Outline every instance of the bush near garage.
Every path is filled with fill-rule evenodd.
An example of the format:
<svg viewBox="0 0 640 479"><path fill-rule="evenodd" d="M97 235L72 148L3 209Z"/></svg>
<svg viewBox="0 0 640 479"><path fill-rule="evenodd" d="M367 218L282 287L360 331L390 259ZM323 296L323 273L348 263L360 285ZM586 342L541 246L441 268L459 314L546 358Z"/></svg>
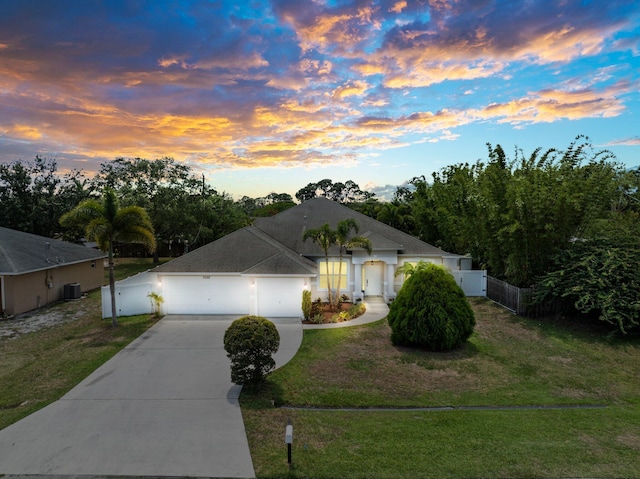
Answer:
<svg viewBox="0 0 640 479"><path fill-rule="evenodd" d="M231 362L231 379L235 384L244 385L259 386L270 372L275 368L275 361L272 356L279 349L280 336L274 324L262 316L243 316L231 323L224 336L224 347Z"/></svg>
<svg viewBox="0 0 640 479"><path fill-rule="evenodd" d="M443 268L432 264L423 264L407 279L390 307L388 321L392 331L391 340L396 345L417 347L435 351L448 351L461 346L472 334L475 324L474 314L463 292L450 273Z"/></svg>

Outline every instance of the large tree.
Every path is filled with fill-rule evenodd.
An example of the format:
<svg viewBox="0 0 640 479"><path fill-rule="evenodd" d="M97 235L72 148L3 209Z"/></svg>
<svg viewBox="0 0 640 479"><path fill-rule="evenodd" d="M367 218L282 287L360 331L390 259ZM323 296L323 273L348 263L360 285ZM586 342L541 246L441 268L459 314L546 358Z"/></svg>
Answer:
<svg viewBox="0 0 640 479"><path fill-rule="evenodd" d="M248 224L248 218L239 206L226 194L220 194L206 183L204 177L196 177L188 166L168 157L151 160L140 158L120 158L103 164L95 180L99 186L106 186L116 189L123 205L135 205L145 208L149 215L153 224L157 243L170 249L177 243L183 244L186 249L203 245ZM158 262L159 247L153 259Z"/></svg>
<svg viewBox="0 0 640 479"><path fill-rule="evenodd" d="M374 193L361 190L359 186L351 180L344 183L340 182L334 182L329 179L324 179L317 182L308 184L299 190L295 195L299 202L303 202L316 197L324 197L336 202L346 204L356 202L362 202L374 197Z"/></svg>
<svg viewBox="0 0 640 479"><path fill-rule="evenodd" d="M115 241L141 243L151 252L155 251L156 243L152 223L147 213L143 208L136 206L119 207L118 201L115 193L112 189L106 187L102 200L89 199L79 204L72 210L62 216L59 222L66 227L70 227L80 224L85 225L86 238L96 241L101 249L108 252L109 281L111 298L112 326L117 326L117 312L116 308L113 248Z"/></svg>
<svg viewBox="0 0 640 479"><path fill-rule="evenodd" d="M59 233L61 228L58 222L60 216L84 199L88 198L90 191L83 173L75 169L62 175L58 173L56 160L36 156L35 160L31 162L25 162L20 160L7 164L0 164L0 208L2 212L0 216L0 226L43 236L52 237Z"/></svg>
<svg viewBox="0 0 640 479"><path fill-rule="evenodd" d="M478 264L489 269L491 274L520 286L532 286L539 276L549 270L553 253L567 247L573 239L582 237L593 224L608 215L613 204L619 196L619 177L621 170L608 151L595 152L586 139L580 137L564 151L535 149L528 157L518 149L513 160L509 160L499 145L494 148L489 145L489 159L486 164L479 162L474 165L462 164L449 166L434 174L431 184L423 178L414 179L413 214L421 239L455 253L471 255Z"/></svg>

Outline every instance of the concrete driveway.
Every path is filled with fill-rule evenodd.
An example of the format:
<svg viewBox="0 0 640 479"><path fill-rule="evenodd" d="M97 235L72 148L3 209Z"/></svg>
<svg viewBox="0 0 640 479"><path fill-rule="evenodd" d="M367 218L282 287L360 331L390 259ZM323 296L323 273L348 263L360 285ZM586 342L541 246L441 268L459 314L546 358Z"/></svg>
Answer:
<svg viewBox="0 0 640 479"><path fill-rule="evenodd" d="M24 419L0 431L0 475L139 476L237 477L244 478L255 477L238 399L241 388L230 382L230 364L223 347L223 333L236 316L167 316L97 370L60 400ZM302 339L301 320L272 318L281 336L280 350L274 357L279 368L295 355Z"/></svg>

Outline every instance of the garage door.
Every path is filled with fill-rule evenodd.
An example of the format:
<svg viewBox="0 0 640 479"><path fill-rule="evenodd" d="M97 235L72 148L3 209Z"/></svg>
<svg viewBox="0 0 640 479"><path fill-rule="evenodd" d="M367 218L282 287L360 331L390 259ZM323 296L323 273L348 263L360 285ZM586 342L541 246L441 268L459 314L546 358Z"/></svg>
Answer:
<svg viewBox="0 0 640 479"><path fill-rule="evenodd" d="M250 301L250 281L246 278L230 276L165 276L161 278L162 284L162 295L164 299L163 308L166 314L248 314Z"/></svg>
<svg viewBox="0 0 640 479"><path fill-rule="evenodd" d="M303 278L260 278L257 285L258 287L258 315L266 317L302 317L301 307L304 282Z"/></svg>

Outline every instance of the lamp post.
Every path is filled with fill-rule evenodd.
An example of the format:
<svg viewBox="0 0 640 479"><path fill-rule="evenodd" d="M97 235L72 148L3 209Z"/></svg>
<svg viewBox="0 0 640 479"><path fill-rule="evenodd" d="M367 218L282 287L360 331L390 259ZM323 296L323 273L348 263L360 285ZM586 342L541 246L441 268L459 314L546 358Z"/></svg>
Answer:
<svg viewBox="0 0 640 479"><path fill-rule="evenodd" d="M287 424L285 430L285 442L287 445L287 450L288 464L291 465L292 461L292 454L293 432L293 426L290 419L288 419Z"/></svg>

